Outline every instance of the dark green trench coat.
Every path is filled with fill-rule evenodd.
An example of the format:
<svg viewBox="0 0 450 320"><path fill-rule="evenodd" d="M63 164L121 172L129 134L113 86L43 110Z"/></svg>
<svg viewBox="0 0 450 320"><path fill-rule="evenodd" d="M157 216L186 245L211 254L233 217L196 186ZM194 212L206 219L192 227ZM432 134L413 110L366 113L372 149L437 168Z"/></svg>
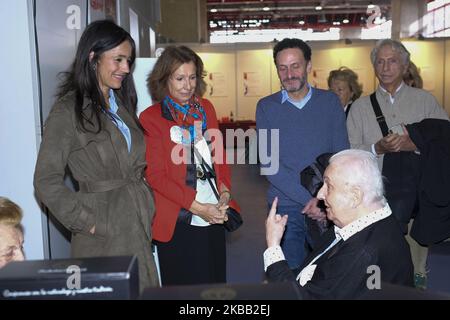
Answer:
<svg viewBox="0 0 450 320"><path fill-rule="evenodd" d="M72 232L71 248L73 257L88 257L137 255L139 263L140 288L158 285L157 273L151 249L151 223L154 212L154 203L151 189L142 176L146 166L144 137L125 108L121 107L120 99L116 99L119 105L118 114L130 129L132 140L131 153L128 152L126 140L120 131L106 115L102 115L103 130L98 133L83 132L76 128L74 104L74 94L68 94L55 104L46 121L35 172L34 183L38 198L47 206L52 214L68 229ZM65 186L64 179L67 167L81 188L77 193ZM89 110L90 100L84 99L83 107ZM95 225L95 234L89 233Z"/></svg>

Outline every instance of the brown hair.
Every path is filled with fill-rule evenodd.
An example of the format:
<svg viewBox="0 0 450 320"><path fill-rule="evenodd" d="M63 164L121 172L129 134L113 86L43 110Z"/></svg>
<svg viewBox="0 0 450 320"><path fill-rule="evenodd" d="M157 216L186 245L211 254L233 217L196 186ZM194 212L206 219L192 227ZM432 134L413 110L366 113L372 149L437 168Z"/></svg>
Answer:
<svg viewBox="0 0 450 320"><path fill-rule="evenodd" d="M328 85L330 89L332 80L339 80L346 81L348 84L350 88L354 95L350 98L354 101L360 97L362 93L362 86L358 81L358 75L352 70L348 68L343 66L336 70L332 70L329 74L328 81Z"/></svg>
<svg viewBox="0 0 450 320"><path fill-rule="evenodd" d="M420 72L416 65L411 61L410 62L406 71L406 72L403 77L404 82L409 86L417 88L423 88L423 81L421 75L420 77Z"/></svg>
<svg viewBox="0 0 450 320"><path fill-rule="evenodd" d="M3 197L0 197L0 224L9 225L16 227L20 227L20 225L22 218L22 211L20 207L16 204L7 198Z"/></svg>
<svg viewBox="0 0 450 320"><path fill-rule="evenodd" d="M147 78L147 84L153 100L159 102L161 102L168 93L168 81L173 72L183 64L193 62L196 67L196 77L197 75L195 94L198 96L202 96L206 90L206 84L203 78L205 75L204 66L200 57L191 49L185 46L167 46L157 61L152 71Z"/></svg>

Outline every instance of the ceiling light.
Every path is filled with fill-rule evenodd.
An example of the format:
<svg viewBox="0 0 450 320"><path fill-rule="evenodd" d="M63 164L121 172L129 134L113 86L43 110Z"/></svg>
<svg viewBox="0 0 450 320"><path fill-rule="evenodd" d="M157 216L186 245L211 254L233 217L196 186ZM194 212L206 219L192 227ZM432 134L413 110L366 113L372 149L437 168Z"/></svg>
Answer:
<svg viewBox="0 0 450 320"><path fill-rule="evenodd" d="M263 8L263 11L269 11L270 9L270 7L267 7L267 6Z"/></svg>
<svg viewBox="0 0 450 320"><path fill-rule="evenodd" d="M368 9L373 9L375 6L371 1L368 6Z"/></svg>
<svg viewBox="0 0 450 320"><path fill-rule="evenodd" d="M345 20L344 18L342 22L345 24L348 24L350 22L349 19L346 18Z"/></svg>
<svg viewBox="0 0 450 320"><path fill-rule="evenodd" d="M216 13L218 10L215 8L213 8L209 11L212 13Z"/></svg>
<svg viewBox="0 0 450 320"><path fill-rule="evenodd" d="M299 23L300 25L304 25L305 23L305 21L304 20L300 20Z"/></svg>
<svg viewBox="0 0 450 320"><path fill-rule="evenodd" d="M318 5L315 7L316 12L317 11L318 11L322 10L322 6Z"/></svg>

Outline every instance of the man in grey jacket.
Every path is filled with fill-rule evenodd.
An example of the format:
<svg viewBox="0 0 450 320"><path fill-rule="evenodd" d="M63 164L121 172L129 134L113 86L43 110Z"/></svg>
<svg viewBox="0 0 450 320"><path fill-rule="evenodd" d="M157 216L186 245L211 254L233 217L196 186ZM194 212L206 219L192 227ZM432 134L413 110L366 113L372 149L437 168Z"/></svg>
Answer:
<svg viewBox="0 0 450 320"><path fill-rule="evenodd" d="M384 138L369 96L363 97L355 101L347 119L347 126L351 147L372 152L377 158L380 169L383 165L384 154L394 152L407 151L421 153L410 138L404 125L419 122L425 118L448 119L448 115L438 103L433 95L424 90L410 87L403 82L403 77L410 63L410 54L404 46L398 41L387 39L379 41L371 53L371 60L377 77L379 81L379 85L376 91L376 97L385 120L389 133ZM410 244L416 275L419 283L424 277L427 252L427 248L421 247L411 238L406 237Z"/></svg>

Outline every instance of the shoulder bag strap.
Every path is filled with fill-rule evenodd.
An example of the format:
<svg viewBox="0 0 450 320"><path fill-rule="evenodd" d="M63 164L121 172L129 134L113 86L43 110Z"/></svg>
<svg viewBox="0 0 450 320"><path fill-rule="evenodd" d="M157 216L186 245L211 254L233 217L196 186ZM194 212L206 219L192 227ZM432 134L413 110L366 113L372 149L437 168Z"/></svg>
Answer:
<svg viewBox="0 0 450 320"><path fill-rule="evenodd" d="M208 172L215 178L216 176L214 169L209 166L203 158L195 147L194 145L194 152L197 157L201 162L200 161L200 165L202 169L205 173ZM214 193L214 194L218 201L220 198L218 191L213 183L212 184L211 178L208 174L206 177L210 186Z"/></svg>
<svg viewBox="0 0 450 320"><path fill-rule="evenodd" d="M375 92L370 95L370 97L371 103L378 123L380 128L383 135L383 137L387 136L389 132L388 129L385 119L385 118L382 112L379 104L376 98L376 92Z"/></svg>

